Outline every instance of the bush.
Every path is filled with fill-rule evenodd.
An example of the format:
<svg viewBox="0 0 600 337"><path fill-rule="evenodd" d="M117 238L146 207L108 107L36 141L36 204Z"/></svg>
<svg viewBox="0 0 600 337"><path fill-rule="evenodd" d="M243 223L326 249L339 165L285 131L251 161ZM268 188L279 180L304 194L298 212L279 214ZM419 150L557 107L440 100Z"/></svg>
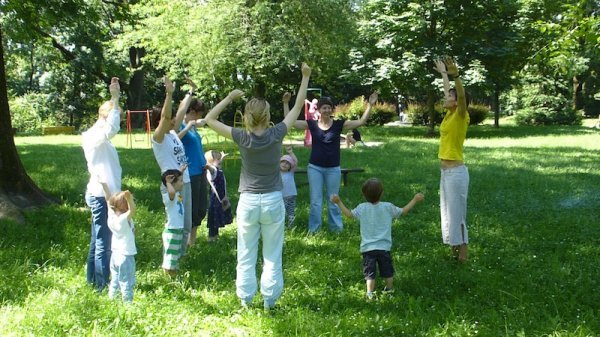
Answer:
<svg viewBox="0 0 600 337"><path fill-rule="evenodd" d="M406 113L410 122L414 125L427 125L429 122L429 118L426 104L422 104L413 102L409 102L407 106ZM434 107L434 120L436 124L440 124L442 120L443 105L437 103Z"/></svg>
<svg viewBox="0 0 600 337"><path fill-rule="evenodd" d="M470 118L470 125L476 125L482 123L487 117L490 111L490 110L489 106L475 103L476 104L470 104L468 107L468 111Z"/></svg>
<svg viewBox="0 0 600 337"><path fill-rule="evenodd" d="M558 124L565 125L570 125L581 124L581 115L576 113L572 108L568 99L561 95L544 93L539 86L534 85L524 86L523 95L523 107L515 112L515 122L520 125L554 125Z"/></svg>
<svg viewBox="0 0 600 337"><path fill-rule="evenodd" d="M383 125L393 120L396 115L396 110L394 105L385 102L383 103L377 103L372 107L369 118L367 122L368 125ZM362 96L360 96L349 102L351 103L337 105L335 109L335 114L341 118L346 119L360 119L366 108L367 103Z"/></svg>
<svg viewBox="0 0 600 337"><path fill-rule="evenodd" d="M37 93L29 93L22 96L14 98L9 104L10 107L12 127L16 129L18 132L35 133L40 133L42 125L42 117L45 113L41 110L45 108L46 95Z"/></svg>

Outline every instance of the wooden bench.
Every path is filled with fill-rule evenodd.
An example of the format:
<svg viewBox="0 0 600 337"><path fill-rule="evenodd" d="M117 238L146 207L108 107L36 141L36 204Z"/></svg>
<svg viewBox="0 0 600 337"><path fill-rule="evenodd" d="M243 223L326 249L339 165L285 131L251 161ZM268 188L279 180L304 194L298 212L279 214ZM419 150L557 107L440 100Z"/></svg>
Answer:
<svg viewBox="0 0 600 337"><path fill-rule="evenodd" d="M347 177L349 173L358 172L362 172L366 171L362 168L341 168L342 177L343 181L343 185L346 186L347 184ZM294 172L299 173L307 174L307 169L298 169Z"/></svg>
<svg viewBox="0 0 600 337"><path fill-rule="evenodd" d="M72 134L76 131L74 126L53 126L51 127L43 127L42 130L42 134L44 135L59 134Z"/></svg>

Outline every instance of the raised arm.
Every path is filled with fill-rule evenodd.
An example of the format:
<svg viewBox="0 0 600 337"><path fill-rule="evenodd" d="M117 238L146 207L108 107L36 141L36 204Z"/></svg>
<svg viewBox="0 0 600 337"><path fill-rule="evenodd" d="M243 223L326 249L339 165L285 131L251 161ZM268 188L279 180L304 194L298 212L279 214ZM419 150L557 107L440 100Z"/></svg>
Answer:
<svg viewBox="0 0 600 337"><path fill-rule="evenodd" d="M209 127L219 134L227 138L232 139L232 127L225 124L221 122L217 119L221 112L231 103L236 99L241 97L245 94L242 90L234 89L221 101L217 105L211 109L204 119Z"/></svg>
<svg viewBox="0 0 600 337"><path fill-rule="evenodd" d="M183 139L183 138L187 133L197 122L197 120L189 120L186 125L182 130L178 132L178 137L179 139Z"/></svg>
<svg viewBox="0 0 600 337"><path fill-rule="evenodd" d="M189 78L186 76L185 78L186 82L190 87L190 89L182 101L181 101L177 111L174 124L176 129L178 130L182 123L185 117L185 115L189 108L193 95L197 88L196 84Z"/></svg>
<svg viewBox="0 0 600 337"><path fill-rule="evenodd" d="M295 103L293 107L290 111L285 117L283 122L286 124L288 131L293 126L298 127L295 122L296 122L304 104L305 99L311 72L311 68L305 63L303 62L301 72L302 70L302 78L300 87L298 90ZM301 126L301 123L297 124Z"/></svg>
<svg viewBox="0 0 600 337"><path fill-rule="evenodd" d="M337 194L332 194L330 200L338 206L341 210L343 214L347 217L352 218L354 217L352 213L344 204Z"/></svg>
<svg viewBox="0 0 600 337"><path fill-rule="evenodd" d="M133 196L130 192L131 191L126 190L124 193L126 200L128 204L129 212L127 217L130 220L135 216L136 212L136 205Z"/></svg>
<svg viewBox="0 0 600 337"><path fill-rule="evenodd" d="M110 102L112 103L112 110L108 114L103 130L106 138L109 139L113 138L120 130L120 114L121 112L119 108L120 86L118 77L112 77L111 82L109 89L111 96Z"/></svg>
<svg viewBox="0 0 600 337"><path fill-rule="evenodd" d="M446 68L444 61L437 58L434 62L435 65L434 70L435 70L441 74L443 80L444 92L444 97L448 97L449 95L450 85Z"/></svg>
<svg viewBox="0 0 600 337"><path fill-rule="evenodd" d="M298 160L291 146L287 146L286 149L287 154L294 159L297 164L298 162Z"/></svg>
<svg viewBox="0 0 600 337"><path fill-rule="evenodd" d="M175 88L175 84L169 78L165 76L164 79L166 95L164 103L162 108L160 121L154 133L153 138L156 142L161 143L163 142L165 134L168 133L171 128L172 104L173 93Z"/></svg>
<svg viewBox="0 0 600 337"><path fill-rule="evenodd" d="M344 123L343 128L348 129L354 129L365 124L368 120L370 112L372 108L372 106L376 104L378 99L378 94L377 92L373 92L369 97L368 104L367 102L367 107L364 112L361 118L357 120L346 120Z"/></svg>
<svg viewBox="0 0 600 337"><path fill-rule="evenodd" d="M458 105L457 110L461 116L465 116L467 112L467 108L465 91L459 76L459 72L455 62L452 58L449 58L444 61L448 75L453 76L455 83L455 87L457 95L457 103Z"/></svg>
<svg viewBox="0 0 600 337"><path fill-rule="evenodd" d="M424 200L424 195L421 193L417 193L409 203L405 205L402 209L403 209L402 213L403 215L408 213L415 205L416 203L421 201Z"/></svg>
<svg viewBox="0 0 600 337"><path fill-rule="evenodd" d="M291 98L291 93L287 92L285 92L282 99L283 105L284 117L288 115L290 111L289 106L289 102ZM306 129L308 126L305 120L296 120L294 123L294 127L297 128L302 129Z"/></svg>

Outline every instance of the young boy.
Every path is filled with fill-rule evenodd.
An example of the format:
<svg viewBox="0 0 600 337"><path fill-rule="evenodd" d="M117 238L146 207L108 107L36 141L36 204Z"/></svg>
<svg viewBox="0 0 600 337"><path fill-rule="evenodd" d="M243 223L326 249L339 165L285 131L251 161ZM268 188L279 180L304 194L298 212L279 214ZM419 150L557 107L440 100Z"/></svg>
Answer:
<svg viewBox="0 0 600 337"><path fill-rule="evenodd" d="M110 268L111 278L108 295L110 299L114 298L116 293L120 291L124 302L131 302L133 299L133 288L136 282L136 275L135 256L137 253L135 242L133 218L136 212L136 206L132 194L128 191L123 191L110 195L108 183L102 182L106 200L108 200L108 216L107 225L112 233L111 246L112 252L110 262Z"/></svg>
<svg viewBox="0 0 600 337"><path fill-rule="evenodd" d="M166 188L166 192L162 192L162 198L167 216L167 221L162 235L164 251L162 267L166 273L172 276L177 273L178 265L183 252L184 238L184 206L182 192L184 187L182 170L168 169L162 175L162 182Z"/></svg>
<svg viewBox="0 0 600 337"><path fill-rule="evenodd" d="M391 292L393 288L394 269L390 252L392 244L391 227L393 219L409 212L416 203L424 199L423 193L417 193L409 203L402 208L397 207L391 203L380 201L383 191L383 185L377 178L370 178L362 185L362 192L367 202L359 204L356 208L351 211L344 205L338 195L331 195L331 201L337 204L346 217L359 219L360 224L361 240L360 251L363 256L363 271L366 282L368 300L374 297L376 268L379 268L380 276L384 278L385 282L384 292Z"/></svg>

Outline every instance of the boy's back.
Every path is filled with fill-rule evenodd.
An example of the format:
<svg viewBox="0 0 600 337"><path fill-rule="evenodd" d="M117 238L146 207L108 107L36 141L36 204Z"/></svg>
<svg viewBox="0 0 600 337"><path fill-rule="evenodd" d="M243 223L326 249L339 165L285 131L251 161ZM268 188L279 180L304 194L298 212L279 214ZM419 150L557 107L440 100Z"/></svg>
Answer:
<svg viewBox="0 0 600 337"><path fill-rule="evenodd" d="M369 202L365 202L358 205L352 212L353 216L360 220L361 243L360 252L365 252L375 250L379 250L390 251L392 245L391 232L391 227L393 219L399 217L404 210L388 202L379 202L375 204Z"/></svg>

